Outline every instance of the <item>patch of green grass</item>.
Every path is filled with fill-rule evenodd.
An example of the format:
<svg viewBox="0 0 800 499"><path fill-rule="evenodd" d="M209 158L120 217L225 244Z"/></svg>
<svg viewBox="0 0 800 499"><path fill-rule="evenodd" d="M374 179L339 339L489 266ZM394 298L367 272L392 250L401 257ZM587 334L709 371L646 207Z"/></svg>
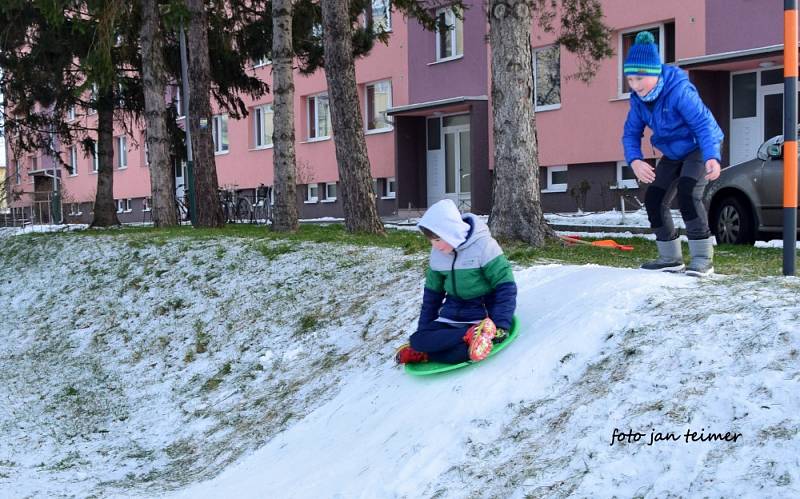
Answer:
<svg viewBox="0 0 800 499"><path fill-rule="evenodd" d="M625 251L585 245L570 245L557 240L549 240L543 248L536 248L520 243L512 243L502 245L509 259L522 265L542 263L591 264L628 268L638 268L642 263L657 258L656 242L640 238L612 238L621 245L630 245L634 247L633 251ZM717 274L750 276L781 275L782 257L782 250L778 249L755 248L754 246L720 245L715 248L714 268ZM682 243L685 262L689 260L688 245ZM586 241L595 241L599 239L582 238Z"/></svg>
<svg viewBox="0 0 800 499"><path fill-rule="evenodd" d="M319 320L317 316L313 314L306 314L301 317L298 326L298 333L301 334L305 333L316 328L319 323Z"/></svg>
<svg viewBox="0 0 800 499"><path fill-rule="evenodd" d="M187 306L186 302L181 298L171 298L163 304L158 305L155 309L154 313L157 315L165 315L170 312L176 311Z"/></svg>
<svg viewBox="0 0 800 499"><path fill-rule="evenodd" d="M199 319L194 322L193 326L195 331L195 347L194 351L199 354L207 352L207 349L210 338L209 334L206 332L204 323ZM191 359L185 359L188 363L195 358L192 352Z"/></svg>
<svg viewBox="0 0 800 499"><path fill-rule="evenodd" d="M270 260L293 250L294 243L305 242L347 244L361 246L399 248L406 254L425 254L431 249L428 241L417 231L387 229L385 237L362 233L349 234L342 224L302 224L296 233L275 233L261 226L245 224L232 224L220 229L193 228L189 226L169 228L131 227L116 228L99 231L79 231L61 234L33 234L15 237L15 242L5 245L3 259L7 262L16 258L16 263L32 263L27 260L39 258L38 246L46 246L56 238L60 244L67 238L86 237L125 239L128 245L135 248L164 245L174 240L183 248L197 247L200 242L231 238L256 241L255 249ZM634 250L629 252L612 249L580 245L570 246L558 240L550 240L541 248L534 248L522 243L500 243L509 259L521 265L547 263L580 264L594 264L617 267L635 268L656 256L655 242L641 238L612 238L617 242L634 246ZM716 247L715 268L718 274L748 276L781 275L782 250L757 248L750 246L721 245ZM404 262L403 268L414 268L413 261ZM684 243L684 255L688 262L688 246ZM224 255L225 249L218 248L217 257ZM88 274L95 276L99 270L92 269ZM420 265L427 265L427 259L420 259ZM274 241L282 244L267 244Z"/></svg>
<svg viewBox="0 0 800 499"><path fill-rule="evenodd" d="M215 375L205 382L202 388L203 391L211 391L216 389L224 381L224 377L231 373L231 366L230 362L226 362Z"/></svg>
<svg viewBox="0 0 800 499"><path fill-rule="evenodd" d="M256 250L269 261L272 261L281 255L293 252L295 249L295 245L285 243L281 244L273 245L267 243L263 243L256 246Z"/></svg>

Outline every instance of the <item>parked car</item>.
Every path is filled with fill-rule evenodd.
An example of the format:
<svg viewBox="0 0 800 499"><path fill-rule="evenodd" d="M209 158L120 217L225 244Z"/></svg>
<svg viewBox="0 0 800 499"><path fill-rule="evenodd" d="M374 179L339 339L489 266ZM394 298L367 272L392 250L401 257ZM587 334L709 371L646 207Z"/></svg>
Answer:
<svg viewBox="0 0 800 499"><path fill-rule="evenodd" d="M760 146L754 159L731 166L723 170L719 178L709 184L705 194L704 200L708 209L710 228L719 243L738 244L751 244L757 239L769 239L780 238L783 230L783 135L778 135L769 139Z"/></svg>

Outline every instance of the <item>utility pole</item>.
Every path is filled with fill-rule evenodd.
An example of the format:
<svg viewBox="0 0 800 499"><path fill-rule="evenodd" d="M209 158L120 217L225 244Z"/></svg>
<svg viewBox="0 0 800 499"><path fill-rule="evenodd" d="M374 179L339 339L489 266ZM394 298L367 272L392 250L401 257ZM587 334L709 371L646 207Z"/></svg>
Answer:
<svg viewBox="0 0 800 499"><path fill-rule="evenodd" d="M783 183L784 187L783 210L783 275L788 276L795 276L797 229L798 186L797 102L798 58L798 21L797 0L784 0L784 121L783 125L784 145L784 170Z"/></svg>

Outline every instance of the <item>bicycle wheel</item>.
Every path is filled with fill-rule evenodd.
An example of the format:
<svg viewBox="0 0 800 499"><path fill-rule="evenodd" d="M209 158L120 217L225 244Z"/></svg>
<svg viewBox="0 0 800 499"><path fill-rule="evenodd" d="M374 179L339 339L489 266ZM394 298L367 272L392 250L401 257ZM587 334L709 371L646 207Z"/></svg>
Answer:
<svg viewBox="0 0 800 499"><path fill-rule="evenodd" d="M236 219L238 223L250 223L252 220L252 215L253 211L252 204L249 199L245 198L240 198L237 202L236 215Z"/></svg>

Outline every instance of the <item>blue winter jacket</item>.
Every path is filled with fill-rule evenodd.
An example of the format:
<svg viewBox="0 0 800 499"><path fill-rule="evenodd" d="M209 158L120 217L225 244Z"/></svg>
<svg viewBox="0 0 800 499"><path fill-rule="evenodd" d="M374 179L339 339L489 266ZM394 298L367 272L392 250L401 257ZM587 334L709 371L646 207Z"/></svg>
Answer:
<svg viewBox="0 0 800 499"><path fill-rule="evenodd" d="M664 85L659 96L652 102L646 103L633 91L630 96L630 109L625 123L622 141L626 160L628 164L637 159L643 159L641 148L641 140L646 125L653 131L651 142L667 159L682 160L699 147L704 161L711 159L721 160L720 147L724 135L712 114L699 97L696 87L691 83L683 70L669 65L662 65L662 76Z"/></svg>

